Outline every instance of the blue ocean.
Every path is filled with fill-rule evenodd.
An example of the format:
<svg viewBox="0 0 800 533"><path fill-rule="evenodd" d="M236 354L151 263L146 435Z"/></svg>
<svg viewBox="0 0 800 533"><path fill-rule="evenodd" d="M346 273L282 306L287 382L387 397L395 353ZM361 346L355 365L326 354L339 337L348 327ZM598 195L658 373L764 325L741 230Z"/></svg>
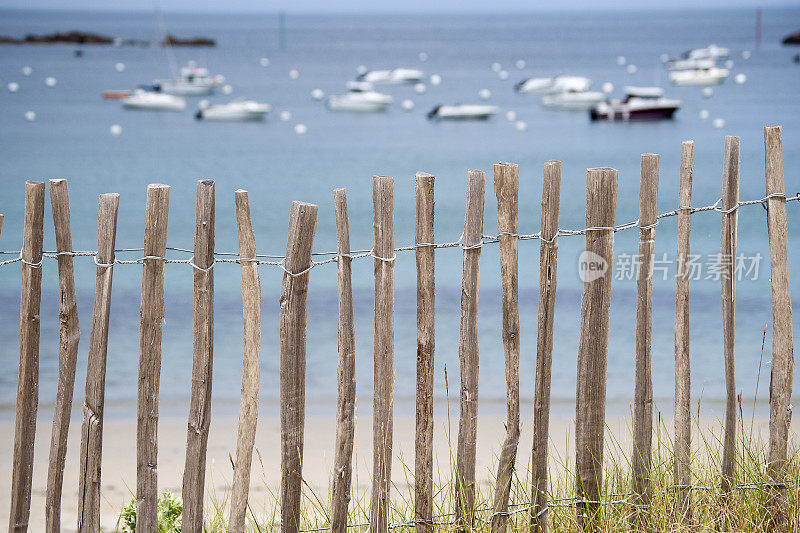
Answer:
<svg viewBox="0 0 800 533"><path fill-rule="evenodd" d="M171 185L168 246L192 249L196 180L216 180L216 249L237 252L233 191L248 189L259 254L285 254L289 204L296 199L320 205L314 251L336 250L332 189L347 188L352 249L372 248L372 175L394 176L396 245L414 243L414 173L422 170L436 175L436 241L456 241L463 230L467 169L486 170L485 235L497 234L496 200L491 183L492 164L501 160L520 164L520 233L539 231L542 164L551 159L562 160L561 228L584 228L586 168L608 165L619 170L618 224L637 220L641 153L660 153L659 212L677 208L681 141L694 139L694 205L714 204L721 195L724 135L741 135L741 200L759 199L765 195L763 126L782 124L787 195L800 191L800 68L792 59L800 50L779 43L800 25L800 9L764 10L761 44L756 48L754 10L594 13L339 15L286 14L283 46L277 14L164 14L164 27L178 37L208 36L218 41L215 48L174 48L176 65L193 61L224 77L234 92L207 97L213 104L243 97L271 104L274 110L263 123L214 123L194 119L199 98L189 98L184 113L131 111L101 96L104 91L126 89L171 76L167 52L161 47L84 46L78 58L74 46L1 46L0 51L0 212L4 214L0 250L12 252L20 249L25 179L68 179L75 250L96 250L98 194L120 192L117 248L142 247L146 185L157 182ZM736 380L744 398L758 398L762 414L769 392L772 318L766 216L760 204L740 209L738 251L752 260L737 285ZM708 268L690 285L692 397L715 417L724 394L720 283L707 263L720 249L720 214L711 210L692 217L692 250ZM672 120L642 123L591 122L587 113L543 110L538 96L516 94L514 84L528 77L563 74L589 76L597 88L610 81L618 98L624 85L658 86L685 103ZM106 399L111 413L129 417L136 405L141 265L118 265L114 272ZM326 417L335 413L337 350L337 271L333 262L311 270L309 295L307 389L310 410ZM189 395L192 351L192 274L188 264L168 264L161 384L162 412L184 417ZM568 415L574 404L582 284L577 262L586 240L580 236L560 238L553 375L553 406ZM216 301L213 399L215 414L237 413L241 380L242 325L239 265L222 263L215 266ZM656 407L670 414L673 396L676 217L662 219L656 231L656 257L664 261L654 280L652 367ZM127 39L156 40L161 36L153 13L3 11L0 17L0 34L16 37L76 29ZM497 245L486 245L480 257L480 401L486 409L504 410L505 388L500 322L500 277ZM462 251L457 247L436 251L436 398L445 399L445 365L451 397L457 395L459 314ZM625 414L633 397L636 285L619 261L613 285L608 375L609 408ZM312 90L341 94L361 65L371 69L406 67L442 77L419 95L411 85L384 88L395 100L384 114L336 114L311 97ZM413 252L399 252L396 262L395 359L397 412L412 414L416 363L416 272ZM0 417L13 417L18 365L20 262L0 267ZM521 384L524 417L531 415L536 351L539 243L534 240L520 242ZM706 98L698 87L670 87L662 57L715 43L731 49L731 76ZM356 323L357 392L362 410L369 408L372 390L373 262L368 258L353 262ZM277 321L282 270L262 265L263 324L261 413L277 415L279 343ZM44 409L55 401L58 366L58 288L56 262L45 258L41 315L40 403ZM75 268L81 331L75 404L82 402L95 274L92 258L78 257ZM483 88L502 112L489 120L477 122L430 122L425 114L437 104L479 103ZM788 204L790 264L800 264L800 201ZM637 230L617 232L614 252L620 257L637 253ZM794 330L800 332L800 272L793 268ZM45 220L45 250L55 247L48 201ZM800 398L800 372L795 372L794 399ZM120 260L140 257L142 252L118 253ZM410 112L400 108L406 98L415 104Z"/></svg>

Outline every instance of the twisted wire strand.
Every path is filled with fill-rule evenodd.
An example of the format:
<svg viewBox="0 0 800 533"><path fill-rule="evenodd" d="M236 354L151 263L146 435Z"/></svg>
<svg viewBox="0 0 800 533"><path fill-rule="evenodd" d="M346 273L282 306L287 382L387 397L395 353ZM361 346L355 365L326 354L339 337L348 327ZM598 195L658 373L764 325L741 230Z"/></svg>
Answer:
<svg viewBox="0 0 800 533"><path fill-rule="evenodd" d="M642 226L639 219L614 226L597 226L578 229L567 229L559 227L554 235L549 239L543 237L541 231L529 234L521 233L501 232L496 235L482 235L478 242L470 245L466 244L463 232L456 241L440 243L418 243L394 248L393 257L381 257L375 254L374 248L352 251L348 254L341 254L337 251L313 252L311 260L308 267L298 272L289 271L285 265L286 257L282 255L258 254L250 258L241 258L237 252L214 252L212 264L205 268L195 265L193 249L179 247L165 247L168 251L193 255L188 259L180 259L155 256L146 256L134 259L121 259L115 258L113 263L98 263L97 251L44 251L38 264L24 260L21 251L0 251L0 255L13 255L18 256L11 259L0 261L0 267L20 262L34 268L41 268L43 258L57 259L61 256L86 257L93 256L97 267L107 267L117 264L141 264L146 260L160 260L167 264L187 264L202 272L210 272L217 263L228 263L239 264L251 262L259 266L272 266L280 268L286 274L293 277L305 275L318 266L338 262L340 258L358 259L370 257L376 260L387 262L395 262L398 252L413 251L424 248L442 249L460 247L464 251L478 249L486 245L499 243L502 236L520 240L539 240L542 244L555 245L559 237L580 236L592 231L606 231L617 232L637 228L641 231L655 228L661 219L676 216L685 210L692 214L702 212L715 211L725 215L730 214L744 206L761 205L766 209L769 200L775 198L782 199L786 202L800 201L800 193L789 197L782 193L772 193L760 199L741 201L729 209L725 209L720 206L722 197L712 204L699 207L681 206L673 210L658 214L654 223ZM143 248L116 248L115 253L143 252ZM316 261L313 257L326 257Z"/></svg>

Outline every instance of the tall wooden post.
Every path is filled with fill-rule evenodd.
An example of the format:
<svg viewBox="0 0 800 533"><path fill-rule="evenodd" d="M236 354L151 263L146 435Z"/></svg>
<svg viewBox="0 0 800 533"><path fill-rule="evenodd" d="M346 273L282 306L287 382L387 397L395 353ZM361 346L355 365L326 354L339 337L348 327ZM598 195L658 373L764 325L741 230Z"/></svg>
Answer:
<svg viewBox="0 0 800 533"><path fill-rule="evenodd" d="M98 239L95 295L93 309L88 353L85 396L81 434L80 476L78 482L78 532L83 533L93 533L100 530L101 474L104 402L109 325L117 218L119 202L119 195L114 193L100 195L98 213Z"/></svg>
<svg viewBox="0 0 800 533"><path fill-rule="evenodd" d="M722 492L730 492L734 484L736 445L736 399L734 350L735 332L735 273L739 186L739 137L726 136L723 177L723 212L721 218L721 248L720 263L723 318L724 361L726 388L726 401L722 466Z"/></svg>
<svg viewBox="0 0 800 533"><path fill-rule="evenodd" d="M463 237L463 254L459 354L461 380L460 385L460 408L458 442L457 446L455 498L456 506L456 522L461 529L471 529L474 518L476 442L477 436L478 381L479 365L478 338L477 320L478 316L478 296L481 247L484 219L484 193L485 173L479 170L470 170L468 174L465 226Z"/></svg>
<svg viewBox="0 0 800 533"><path fill-rule="evenodd" d="M675 332L675 388L674 411L675 442L674 481L676 488L676 519L683 525L689 525L692 519L691 496L691 422L690 410L691 406L689 332L690 328L689 315L689 290L690 272L688 268L690 253L691 207L693 167L693 141L685 141L682 146L680 173L677 258Z"/></svg>
<svg viewBox="0 0 800 533"><path fill-rule="evenodd" d="M767 201L767 222L769 235L773 313L772 367L770 386L770 424L768 473L774 483L781 484L785 482L788 439L792 412L791 402L794 358L793 348L792 306L789 279L788 246L788 233L783 169L782 130L780 126L770 126L764 129L765 149L766 193L770 197ZM770 511L773 526L777 530L785 530L787 515L786 486L776 485L772 492Z"/></svg>
<svg viewBox="0 0 800 533"><path fill-rule="evenodd" d="M652 281L654 253L655 226L657 222L659 163L659 156L655 154L644 154L641 158L639 229L639 258L640 264L637 275L636 344L633 434L633 491L636 495L640 505L648 506L633 515L635 524L640 524L646 527L652 493L650 477L653 418L652 378L651 371L652 312L653 286Z"/></svg>
<svg viewBox="0 0 800 533"><path fill-rule="evenodd" d="M518 210L519 172L517 164L499 163L494 165L494 191L497 198L497 205L502 291L502 338L504 350L507 402L506 436L500 452L494 497L494 513L492 519L492 533L505 533L507 529L508 517L507 513L520 433L519 365L520 349L519 329L518 260Z"/></svg>
<svg viewBox="0 0 800 533"><path fill-rule="evenodd" d="M228 529L229 533L244 533L249 492L252 457L256 434L258 409L258 396L260 377L261 335L261 296L259 275L256 260L256 247L247 190L236 190L235 200L241 271L243 311L243 370L236 458L235 462L231 495L231 505Z"/></svg>
<svg viewBox="0 0 800 533"><path fill-rule="evenodd" d="M281 412L281 533L298 533L301 525L302 460L303 456L305 412L305 384L307 317L307 297L310 274L311 257L317 220L318 206L302 202L291 202L285 266L280 301L280 390Z"/></svg>
<svg viewBox="0 0 800 533"><path fill-rule="evenodd" d="M561 163L557 161L549 161L544 165L541 204L540 269L537 332L537 351L534 398L534 412L533 465L531 499L534 504L531 516L531 533L547 533L547 508L549 421L555 301L556 289L558 244L557 239L560 201Z"/></svg>
<svg viewBox="0 0 800 533"><path fill-rule="evenodd" d="M137 525L137 531L150 532L158 530L157 507L158 492L157 480L159 389L161 365L161 343L164 312L164 283L168 212L170 187L162 184L150 184L147 191L142 288L138 385L137 430Z"/></svg>
<svg viewBox="0 0 800 533"><path fill-rule="evenodd" d="M9 515L9 533L27 532L30 512L34 446L38 403L39 367L40 310L42 267L44 202L45 183L36 181L27 181L25 185L25 198L22 249L20 323L20 345L11 490L11 507Z"/></svg>
<svg viewBox="0 0 800 533"><path fill-rule="evenodd" d="M211 406L214 336L214 257L215 235L215 184L213 180L200 180L197 185L195 239L193 268L194 282L194 307L193 320L194 324L193 361L185 463L182 494L183 503L182 516L182 527L185 532L203 533L203 504L205 480L207 444L211 415Z"/></svg>
<svg viewBox="0 0 800 533"><path fill-rule="evenodd" d="M391 482L393 428L394 290L394 232L393 181L391 177L373 176L373 189L374 266L375 288L374 337L374 402L373 425L373 480L370 515L370 533L385 533L388 529L389 498Z"/></svg>
<svg viewBox="0 0 800 533"><path fill-rule="evenodd" d="M415 514L417 532L426 533L433 533L433 506L433 438L434 422L433 403L435 332L435 250L433 246L423 246L434 244L434 175L417 171L415 178L415 231L417 282L417 379L416 402L415 463Z"/></svg>
<svg viewBox="0 0 800 533"><path fill-rule="evenodd" d="M58 258L59 286L60 301L59 310L59 368L58 385L52 427L45 513L47 533L58 533L61 529L60 522L63 476L74 388L78 346L80 335L73 269L72 244L68 193L66 180L62 179L50 180L50 192Z"/></svg>
<svg viewBox="0 0 800 533"><path fill-rule="evenodd" d="M579 500L576 506L579 521L586 530L596 528L600 505L605 419L607 369L614 234L613 228L615 221L618 172L611 168L596 168L587 170L586 225L586 250L581 258L580 267L584 282L584 289L581 306L581 325L578 358L576 408L576 490Z"/></svg>
<svg viewBox="0 0 800 533"><path fill-rule="evenodd" d="M335 533L346 532L351 486L353 445L354 441L356 389L355 374L355 347L353 309L352 274L351 268L349 224L346 193L345 189L335 189L334 194L334 202L337 236L338 295L339 313L338 343L337 418L336 440L332 489L332 507L331 530Z"/></svg>

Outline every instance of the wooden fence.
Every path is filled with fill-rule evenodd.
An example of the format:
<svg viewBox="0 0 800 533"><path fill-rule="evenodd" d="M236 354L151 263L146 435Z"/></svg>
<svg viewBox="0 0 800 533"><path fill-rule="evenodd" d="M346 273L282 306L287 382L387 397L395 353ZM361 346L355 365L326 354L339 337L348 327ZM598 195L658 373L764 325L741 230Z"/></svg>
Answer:
<svg viewBox="0 0 800 533"><path fill-rule="evenodd" d="M787 515L784 476L791 411L793 344L787 240L787 200L784 191L781 127L766 127L766 196L759 200L739 202L739 137L726 137L721 206L691 207L693 143L683 142L677 210L657 215L659 155L642 155L639 220L616 225L617 171L608 167L586 171L586 229L559 229L560 162L545 163L540 233L528 235L518 233L518 165L503 163L493 165L499 235L490 238L483 235L485 175L476 169L468 172L464 234L456 243L436 244L434 237L434 176L420 172L415 177L416 225L414 246L395 248L392 177L373 178L374 248L366 253L351 253L346 192L334 190L337 254L318 263L312 254L318 206L295 201L291 205L286 254L279 262L257 255L247 191L234 192L240 253L237 260L215 253L215 182L198 181L194 256L188 260L166 260L169 186L148 186L143 257L142 287L138 389L136 510L138 531L157 532L157 434L165 262L190 263L194 273L194 346L183 492L183 531L202 532L206 450L210 419L214 328L214 264L233 261L241 266L244 330L242 395L228 528L233 533L244 531L258 407L261 327L259 265L278 266L284 270L280 301L281 532L299 532L305 411L306 301L311 270L322 263L337 262L339 296L339 353L337 419L330 530L340 533L347 527L355 420L355 354L351 260L361 257L374 258L375 288L373 475L369 530L384 533L389 527L393 423L394 265L397 251L415 251L417 271L417 375L414 527L425 532L433 531L433 451L434 261L436 248L459 246L464 250L459 348L460 374L460 410L454 491L456 524L469 529L475 522L475 476L479 362L477 329L480 252L485 244L499 242L502 289L502 335L507 386L507 433L500 452L491 519L492 532L506 531L512 477L520 440L518 252L519 240L540 240L540 271L530 501L530 531L546 531L548 503L548 436L558 244L559 235L585 235L587 252L612 266L615 231L638 228L641 263L637 280L636 345L632 472L636 510L632 520L645 525L652 493L650 477L653 422L651 358L653 248L658 219L678 216L678 266L675 326L675 501L677 519L688 524L692 517L689 340L689 269L691 213L714 210L721 213L721 253L735 258L738 207L762 203L767 209L773 309L773 337L768 464L771 520L778 528ZM112 278L115 258L118 194L100 195L96 252L72 251L67 184L63 179L49 181L57 250L43 253L44 182L26 182L23 243L19 257L1 263L21 262L20 354L9 532L28 530L39 377L39 313L43 257L58 260L60 311L59 369L46 495L46 532L59 532L63 474L79 337L73 266L74 256L93 255L97 266L81 432L78 529L82 532L99 531L104 396ZM576 403L576 455L575 504L581 524L592 529L601 506L611 283L611 270L585 283L581 306ZM735 271L730 260L721 275L726 401L721 481L724 492L734 489L736 414L734 358Z"/></svg>

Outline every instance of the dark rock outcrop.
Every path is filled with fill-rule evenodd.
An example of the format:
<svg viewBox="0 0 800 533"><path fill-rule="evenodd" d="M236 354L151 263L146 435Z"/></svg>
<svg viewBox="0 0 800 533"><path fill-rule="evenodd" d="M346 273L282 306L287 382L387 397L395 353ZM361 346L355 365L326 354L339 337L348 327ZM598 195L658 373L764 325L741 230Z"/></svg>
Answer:
<svg viewBox="0 0 800 533"><path fill-rule="evenodd" d="M782 41L782 44L787 45L800 45L800 31L799 31L785 37Z"/></svg>
<svg viewBox="0 0 800 533"><path fill-rule="evenodd" d="M196 37L189 39L180 39L168 33L162 44L164 46L188 46L199 47L203 46L212 47L216 45L216 43L213 39L202 37Z"/></svg>

